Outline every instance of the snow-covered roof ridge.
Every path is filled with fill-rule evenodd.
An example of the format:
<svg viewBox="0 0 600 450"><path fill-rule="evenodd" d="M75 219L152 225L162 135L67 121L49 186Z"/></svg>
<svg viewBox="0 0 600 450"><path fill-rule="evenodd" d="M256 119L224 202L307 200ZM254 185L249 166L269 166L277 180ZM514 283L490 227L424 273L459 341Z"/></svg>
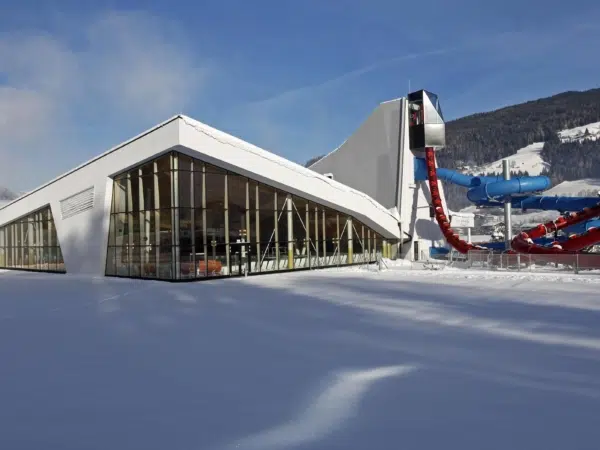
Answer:
<svg viewBox="0 0 600 450"><path fill-rule="evenodd" d="M184 123L202 134L223 144L232 146L240 150L246 151L254 155L279 165L295 172L309 178L321 181L342 192L350 193L363 198L368 201L378 209L396 220L395 215L386 208L371 197L364 193L339 182L324 176L299 164L295 163L275 154L247 142L239 138L214 128L187 116L182 115L181 118Z"/></svg>

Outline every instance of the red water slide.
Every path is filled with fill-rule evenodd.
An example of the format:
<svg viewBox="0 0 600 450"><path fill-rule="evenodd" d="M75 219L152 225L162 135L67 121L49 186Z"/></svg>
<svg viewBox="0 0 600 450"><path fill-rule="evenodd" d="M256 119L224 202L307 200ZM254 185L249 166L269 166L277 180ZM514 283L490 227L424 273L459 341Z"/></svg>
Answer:
<svg viewBox="0 0 600 450"><path fill-rule="evenodd" d="M425 157L430 191L436 219L443 234L449 244L454 248L461 253L466 253L471 250L485 249L484 248L467 242L461 239L457 233L452 228L444 210L439 190L435 158L435 153L433 148L426 148L426 152Z"/></svg>
<svg viewBox="0 0 600 450"><path fill-rule="evenodd" d="M560 217L556 220L541 224L534 228L518 234L512 241L511 246L514 251L520 253L545 254L563 254L576 253L587 247L600 242L600 228L593 228L583 234L571 237L566 241L554 243L551 248L534 244L533 239L544 237L545 235L590 219L600 216L600 202L595 206L576 213L571 213L569 217ZM477 250L486 248L462 240L452 228L444 210L439 190L436 168L435 155L433 148L426 148L425 155L429 185L436 219L443 234L449 244L461 253L466 253L470 250Z"/></svg>

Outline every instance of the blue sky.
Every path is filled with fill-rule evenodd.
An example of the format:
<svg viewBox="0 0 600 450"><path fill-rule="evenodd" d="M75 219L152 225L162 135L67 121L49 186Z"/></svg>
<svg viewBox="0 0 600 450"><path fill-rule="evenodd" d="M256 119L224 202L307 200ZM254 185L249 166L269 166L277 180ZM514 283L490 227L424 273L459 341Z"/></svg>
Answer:
<svg viewBox="0 0 600 450"><path fill-rule="evenodd" d="M596 1L516 0L492 1L470 0L461 1L435 0L408 3L395 0L205 1L180 0L175 2L121 0L85 2L74 0L0 0L0 184L16 190L29 190L174 114L181 112L300 163L337 147L370 113L379 102L406 95L409 79L413 89L425 88L439 94L447 120L568 90L582 90L600 86L600 6Z"/></svg>

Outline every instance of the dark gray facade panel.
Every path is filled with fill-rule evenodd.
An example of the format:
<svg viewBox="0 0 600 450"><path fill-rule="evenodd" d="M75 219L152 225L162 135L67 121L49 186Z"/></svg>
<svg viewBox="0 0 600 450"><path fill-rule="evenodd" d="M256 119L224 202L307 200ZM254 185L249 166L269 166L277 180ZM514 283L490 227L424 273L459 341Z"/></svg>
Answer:
<svg viewBox="0 0 600 450"><path fill-rule="evenodd" d="M400 118L401 99L380 104L368 118L351 137L337 149L309 168L321 174L332 173L334 180L341 182L370 196L387 208L393 208L396 204L398 179Z"/></svg>

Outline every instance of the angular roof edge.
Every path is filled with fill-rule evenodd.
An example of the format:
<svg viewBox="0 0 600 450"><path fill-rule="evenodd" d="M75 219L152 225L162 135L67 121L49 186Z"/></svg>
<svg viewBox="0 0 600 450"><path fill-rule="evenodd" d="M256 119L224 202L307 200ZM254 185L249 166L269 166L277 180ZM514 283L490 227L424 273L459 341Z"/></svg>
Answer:
<svg viewBox="0 0 600 450"><path fill-rule="evenodd" d="M349 139L353 137L357 130L364 125L379 108L385 105L401 101L404 97L400 97L398 98L382 102L374 108L371 112L347 138L333 150L323 156L322 158L315 162L307 168L313 167L321 161L329 157L335 153L340 149L347 143Z"/></svg>
<svg viewBox="0 0 600 450"><path fill-rule="evenodd" d="M4 209L13 204L26 198L34 193L39 191L60 180L97 161L141 138L174 121L175 120L184 118L182 114L178 114L166 120L119 144L113 147L101 154L83 163L36 188L1 206L0 210Z"/></svg>

